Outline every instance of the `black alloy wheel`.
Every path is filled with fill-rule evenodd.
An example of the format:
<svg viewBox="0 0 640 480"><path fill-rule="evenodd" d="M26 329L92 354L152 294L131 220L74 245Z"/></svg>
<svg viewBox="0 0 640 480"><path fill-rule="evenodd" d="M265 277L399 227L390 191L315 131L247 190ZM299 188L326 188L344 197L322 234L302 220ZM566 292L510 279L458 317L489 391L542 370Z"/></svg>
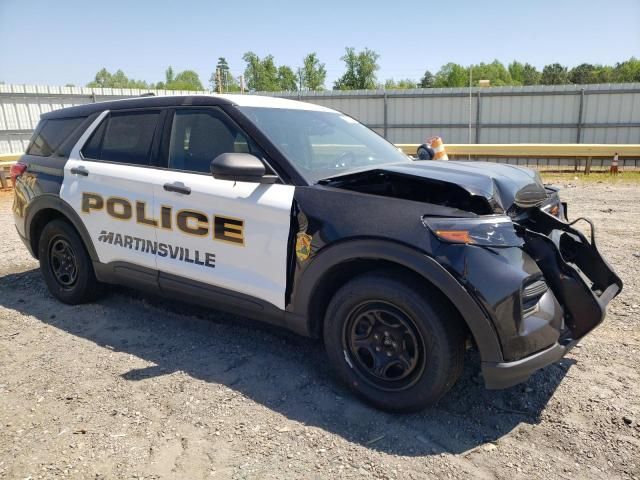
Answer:
<svg viewBox="0 0 640 480"><path fill-rule="evenodd" d="M99 296L102 290L102 285L97 281L93 267L92 261L80 236L73 226L67 221L58 218L51 221L44 226L38 240L38 257L42 274L49 290L54 297L65 303L74 305L94 300Z"/></svg>
<svg viewBox="0 0 640 480"><path fill-rule="evenodd" d="M367 402L385 410L399 412L413 412L434 404L453 386L462 372L466 331L462 320L453 307L433 286L406 272L392 269L368 272L354 277L338 289L327 306L323 328L324 345L333 370L348 387Z"/></svg>
<svg viewBox="0 0 640 480"><path fill-rule="evenodd" d="M372 383L379 388L391 391L404 389L411 386L421 375L425 367L424 342L413 319L401 309L394 305L383 301L369 301L358 306L352 311L344 325L343 346L351 362L361 374L364 380Z"/></svg>
<svg viewBox="0 0 640 480"><path fill-rule="evenodd" d="M61 287L68 289L73 287L77 281L78 277L78 269L76 257L72 247L68 241L63 236L57 236L50 241L49 254L49 264L54 277Z"/></svg>

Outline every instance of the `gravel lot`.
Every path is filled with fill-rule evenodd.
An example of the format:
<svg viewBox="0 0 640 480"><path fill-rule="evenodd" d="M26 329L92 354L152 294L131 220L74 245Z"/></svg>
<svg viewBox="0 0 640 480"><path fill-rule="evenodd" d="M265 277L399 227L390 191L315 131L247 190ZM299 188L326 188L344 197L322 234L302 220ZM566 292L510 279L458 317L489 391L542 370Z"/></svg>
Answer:
<svg viewBox="0 0 640 480"><path fill-rule="evenodd" d="M611 304L607 320L564 360L537 373L528 383L502 391L487 391L477 382L478 358L472 352L467 356L463 378L437 407L412 415L390 415L367 407L331 379L320 344L243 319L115 288L98 304L71 307L58 303L48 294L36 265L15 233L10 212L11 194L0 192L0 478L369 478L534 478L588 479L640 477L640 184L594 184L567 185L563 192L572 219L584 214L597 221L599 245L625 282L624 292Z"/></svg>

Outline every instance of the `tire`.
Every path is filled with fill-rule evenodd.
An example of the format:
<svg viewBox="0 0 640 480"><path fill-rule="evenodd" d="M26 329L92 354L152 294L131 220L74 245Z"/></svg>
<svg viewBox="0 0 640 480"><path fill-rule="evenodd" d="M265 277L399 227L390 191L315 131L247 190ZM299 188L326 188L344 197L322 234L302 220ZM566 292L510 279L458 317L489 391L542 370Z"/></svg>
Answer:
<svg viewBox="0 0 640 480"><path fill-rule="evenodd" d="M375 272L356 277L340 288L329 303L324 322L324 343L331 364L340 379L364 400L378 408L389 411L408 412L420 410L437 402L455 383L462 372L464 352L464 328L457 313L435 293L402 279L401 275L390 272Z"/></svg>
<svg viewBox="0 0 640 480"><path fill-rule="evenodd" d="M42 231L39 241L38 250L41 271L50 293L61 302L72 305L89 302L97 298L101 291L101 286L96 279L91 260L83 243L75 229L66 221L57 219L46 224Z"/></svg>

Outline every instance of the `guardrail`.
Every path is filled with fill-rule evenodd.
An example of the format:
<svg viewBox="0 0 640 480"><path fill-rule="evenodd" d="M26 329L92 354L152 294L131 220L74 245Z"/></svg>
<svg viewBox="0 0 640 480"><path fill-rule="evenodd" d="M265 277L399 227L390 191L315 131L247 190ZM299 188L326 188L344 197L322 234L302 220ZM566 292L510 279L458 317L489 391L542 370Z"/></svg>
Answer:
<svg viewBox="0 0 640 480"><path fill-rule="evenodd" d="M560 157L602 157L606 158L618 153L619 157L640 158L640 144L445 144L448 155L480 157L526 157L530 158L541 157L549 157L553 158ZM415 155L419 144L395 144L409 155Z"/></svg>
<svg viewBox="0 0 640 480"><path fill-rule="evenodd" d="M640 157L640 144L445 144L446 151L450 159L463 158L490 158L561 159L574 159L574 170L578 169L580 162L584 160L586 174L590 173L594 158L605 159L611 159L617 153L620 160L627 159L633 159L635 168ZM405 154L416 156L419 144L396 144ZM535 166L540 166L538 162ZM605 162L601 162L602 167Z"/></svg>

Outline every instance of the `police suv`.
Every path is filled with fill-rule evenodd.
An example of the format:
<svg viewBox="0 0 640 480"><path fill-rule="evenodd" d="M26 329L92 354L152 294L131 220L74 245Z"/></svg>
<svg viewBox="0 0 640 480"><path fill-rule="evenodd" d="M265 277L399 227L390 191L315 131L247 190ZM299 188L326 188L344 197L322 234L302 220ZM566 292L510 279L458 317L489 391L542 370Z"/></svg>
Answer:
<svg viewBox="0 0 640 480"><path fill-rule="evenodd" d="M486 387L502 388L524 381L535 371L561 358L575 343L603 320L607 303L622 290L622 282L598 252L594 242L572 227L556 190L543 185L537 173L511 165L474 162L413 161L387 141L349 116L320 106L283 99L247 95L140 97L64 108L43 115L26 153L12 171L15 187L14 215L18 233L39 263L50 293L62 302L73 304L95 300L104 284L125 284L270 322L308 336L322 338L331 364L340 378L369 403L388 410L417 410L435 402L459 379L465 347L478 348Z"/></svg>

